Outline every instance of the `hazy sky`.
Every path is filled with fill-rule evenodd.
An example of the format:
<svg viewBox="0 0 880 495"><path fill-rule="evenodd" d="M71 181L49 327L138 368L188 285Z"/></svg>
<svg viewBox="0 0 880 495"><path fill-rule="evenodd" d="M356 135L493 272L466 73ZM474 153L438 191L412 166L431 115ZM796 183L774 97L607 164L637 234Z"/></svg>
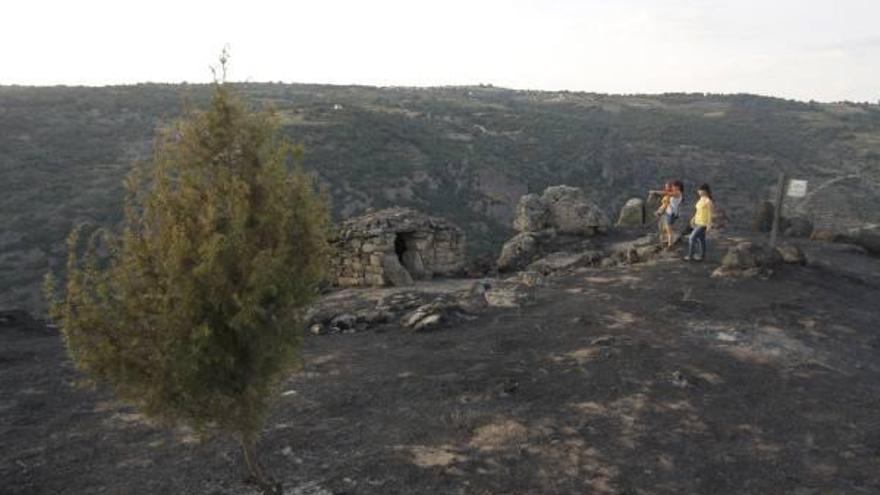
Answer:
<svg viewBox="0 0 880 495"><path fill-rule="evenodd" d="M0 22L0 84L111 84L147 81L210 81L209 66L226 43L232 48L232 80L402 85L452 85L486 83L515 88L579 90L620 93L651 93L673 91L746 92L802 99L876 101L880 98L880 0L430 0L289 0L285 1L93 0L4 0Z"/></svg>

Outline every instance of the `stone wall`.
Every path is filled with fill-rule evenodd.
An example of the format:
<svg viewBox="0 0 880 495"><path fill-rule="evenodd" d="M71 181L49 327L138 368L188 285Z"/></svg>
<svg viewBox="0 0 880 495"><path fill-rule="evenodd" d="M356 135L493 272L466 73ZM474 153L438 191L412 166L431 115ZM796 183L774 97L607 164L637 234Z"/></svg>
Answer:
<svg viewBox="0 0 880 495"><path fill-rule="evenodd" d="M444 219L429 216L407 208L392 208L365 214L345 221L339 228L334 243L336 250L333 271L335 285L347 287L396 285L407 285L418 279L429 279L436 275L449 276L462 270L465 262L465 237L462 230Z"/></svg>

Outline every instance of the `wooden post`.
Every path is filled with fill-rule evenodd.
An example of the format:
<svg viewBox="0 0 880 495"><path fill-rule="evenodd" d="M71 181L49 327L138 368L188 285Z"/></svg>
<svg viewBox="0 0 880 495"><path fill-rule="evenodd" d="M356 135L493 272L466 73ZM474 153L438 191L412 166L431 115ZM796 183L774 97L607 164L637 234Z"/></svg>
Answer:
<svg viewBox="0 0 880 495"><path fill-rule="evenodd" d="M770 238L770 247L771 249L776 247L780 224L782 208L785 194L785 188L786 178L784 172L780 172L778 182L776 194L776 199L772 226Z"/></svg>

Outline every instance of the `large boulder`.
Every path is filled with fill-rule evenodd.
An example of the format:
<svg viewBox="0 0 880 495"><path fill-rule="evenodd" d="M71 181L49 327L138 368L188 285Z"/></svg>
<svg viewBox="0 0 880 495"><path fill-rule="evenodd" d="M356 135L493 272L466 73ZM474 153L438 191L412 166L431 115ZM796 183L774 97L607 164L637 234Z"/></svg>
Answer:
<svg viewBox="0 0 880 495"><path fill-rule="evenodd" d="M408 286L413 284L413 279L411 275L401 263L396 255L389 254L382 257L381 263L382 268L384 271L385 279L393 286Z"/></svg>
<svg viewBox="0 0 880 495"><path fill-rule="evenodd" d="M804 217L794 217L789 220L787 228L783 232L786 237L801 238L808 238L812 235L814 228L813 222Z"/></svg>
<svg viewBox="0 0 880 495"><path fill-rule="evenodd" d="M539 244L537 238L531 233L527 232L523 232L518 234L509 240L503 245L501 253L497 261L498 270L503 272L517 270L527 265L536 256L539 251Z"/></svg>
<svg viewBox="0 0 880 495"><path fill-rule="evenodd" d="M542 230L546 228L549 217L549 209L538 194L528 194L521 197L517 205L514 223L514 228L520 232L534 232Z"/></svg>
<svg viewBox="0 0 880 495"><path fill-rule="evenodd" d="M851 229L841 236L840 241L854 244L863 248L873 255L880 256L880 224L870 224L862 227Z"/></svg>
<svg viewBox="0 0 880 495"><path fill-rule="evenodd" d="M630 198L621 209L617 224L620 227L641 227L645 222L645 201L639 198Z"/></svg>
<svg viewBox="0 0 880 495"><path fill-rule="evenodd" d="M401 259L402 264L413 278L417 280L431 279L431 274L425 267L423 260L419 251L411 250L407 250L402 254Z"/></svg>
<svg viewBox="0 0 880 495"><path fill-rule="evenodd" d="M662 204L663 194L655 191L653 191L648 194L645 204L644 202L645 208L646 217L654 217Z"/></svg>
<svg viewBox="0 0 880 495"><path fill-rule="evenodd" d="M587 199L583 191L579 188L562 185L546 188L540 199L547 207L549 211L549 225L561 234L584 235L593 235L605 229L609 224L607 217L595 203Z"/></svg>

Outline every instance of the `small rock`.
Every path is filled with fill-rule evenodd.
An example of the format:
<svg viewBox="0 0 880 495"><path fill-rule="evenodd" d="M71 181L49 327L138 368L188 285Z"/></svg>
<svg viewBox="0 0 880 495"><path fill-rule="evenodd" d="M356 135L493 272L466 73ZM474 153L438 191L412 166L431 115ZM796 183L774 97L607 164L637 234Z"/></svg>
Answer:
<svg viewBox="0 0 880 495"><path fill-rule="evenodd" d="M386 311L379 309L374 309L363 313L359 319L363 320L363 322L369 326L381 324L386 323L391 320L391 315Z"/></svg>
<svg viewBox="0 0 880 495"><path fill-rule="evenodd" d="M524 285L528 287L540 287L544 285L546 281L544 276L540 272L534 271L529 270L529 271L520 272L518 276L519 282Z"/></svg>
<svg viewBox="0 0 880 495"><path fill-rule="evenodd" d="M776 249L782 258L783 262L789 264L807 265L807 260L803 252L799 247L792 244L783 244L776 247Z"/></svg>
<svg viewBox="0 0 880 495"><path fill-rule="evenodd" d="M651 259L655 257L655 255L661 252L661 247L655 244L653 245L643 246L635 249L636 254L637 258L641 261L646 261Z"/></svg>
<svg viewBox="0 0 880 495"><path fill-rule="evenodd" d="M494 285L491 289L486 292L486 299L488 304L493 307L510 308L518 308L523 306L534 300L534 289L526 286L520 283L508 281Z"/></svg>
<svg viewBox="0 0 880 495"><path fill-rule="evenodd" d="M590 345L597 346L605 346L612 345L617 339L613 336L609 335L605 335L593 339L590 343Z"/></svg>
<svg viewBox="0 0 880 495"><path fill-rule="evenodd" d="M689 383L685 376L679 371L672 372L671 383L675 386L681 388L686 388Z"/></svg>
<svg viewBox="0 0 880 495"><path fill-rule="evenodd" d="M432 328L438 326L442 322L443 318L443 314L431 314L421 319L413 326L413 330L420 331Z"/></svg>
<svg viewBox="0 0 880 495"><path fill-rule="evenodd" d="M602 259L598 265L602 268L609 268L617 266L620 263L619 260L612 256L609 256Z"/></svg>
<svg viewBox="0 0 880 495"><path fill-rule="evenodd" d="M357 319L354 314L344 313L339 315L338 315L331 319L330 324L331 327L337 330L348 330L354 328L356 323Z"/></svg>

